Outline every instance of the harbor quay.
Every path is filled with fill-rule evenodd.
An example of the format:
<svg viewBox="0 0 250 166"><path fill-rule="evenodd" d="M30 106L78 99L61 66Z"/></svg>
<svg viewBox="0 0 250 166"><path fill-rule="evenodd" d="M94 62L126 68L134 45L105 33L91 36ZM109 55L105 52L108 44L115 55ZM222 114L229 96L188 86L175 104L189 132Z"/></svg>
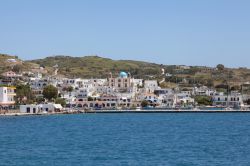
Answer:
<svg viewBox="0 0 250 166"><path fill-rule="evenodd" d="M186 110L158 110L160 109L155 110L151 109L153 110L82 110L68 111L52 112L48 113L46 112L28 113L17 111L15 112L1 113L0 116L44 116L55 115L74 114L115 114L126 113L131 114L129 113L136 114L147 114L147 113L151 114L168 113L172 114L187 113L191 113L189 114L196 113L203 113L207 114L212 113L250 113L250 110L224 110L222 109L218 110L214 109L210 110L192 110L194 109Z"/></svg>

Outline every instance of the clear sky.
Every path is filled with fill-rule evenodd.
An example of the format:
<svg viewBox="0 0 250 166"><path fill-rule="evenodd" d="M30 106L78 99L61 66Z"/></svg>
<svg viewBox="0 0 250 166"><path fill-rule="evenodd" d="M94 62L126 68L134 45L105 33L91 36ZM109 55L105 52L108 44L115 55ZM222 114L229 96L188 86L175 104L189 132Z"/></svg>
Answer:
<svg viewBox="0 0 250 166"><path fill-rule="evenodd" d="M141 60L165 64L205 65L210 66L214 66L219 63L232 67L240 67L238 66L250 67L250 0L39 0L0 0L0 52L9 54L16 55L23 59L32 59L41 58L54 55L70 55L74 56L97 55L114 59L124 59Z"/></svg>

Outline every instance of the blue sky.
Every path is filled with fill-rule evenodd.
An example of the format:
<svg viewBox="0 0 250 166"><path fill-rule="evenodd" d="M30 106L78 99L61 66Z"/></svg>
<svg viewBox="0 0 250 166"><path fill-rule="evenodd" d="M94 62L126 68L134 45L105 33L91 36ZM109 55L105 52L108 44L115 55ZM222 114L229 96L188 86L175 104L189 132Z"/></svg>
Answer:
<svg viewBox="0 0 250 166"><path fill-rule="evenodd" d="M130 0L39 0L0 0L0 7L1 11L0 18L0 52L16 55L23 59L35 59L55 55L70 55L74 56L97 55L114 59L124 59L141 60L165 64L205 65L212 66L221 63L231 67L250 66L250 0Z"/></svg>

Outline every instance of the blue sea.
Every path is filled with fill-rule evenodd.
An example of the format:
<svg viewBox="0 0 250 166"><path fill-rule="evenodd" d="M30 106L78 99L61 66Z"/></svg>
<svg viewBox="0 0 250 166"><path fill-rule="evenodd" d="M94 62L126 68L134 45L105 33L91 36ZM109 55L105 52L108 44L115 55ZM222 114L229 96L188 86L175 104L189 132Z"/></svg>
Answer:
<svg viewBox="0 0 250 166"><path fill-rule="evenodd" d="M0 165L21 165L25 166L46 165L46 166L53 165L63 166L76 165L113 165L117 166L122 165L148 165L152 166L157 165L190 166L194 165L203 166L211 165L240 166L250 166L250 114L246 113L143 113L118 113L116 114L87 114L67 115L0 117Z"/></svg>

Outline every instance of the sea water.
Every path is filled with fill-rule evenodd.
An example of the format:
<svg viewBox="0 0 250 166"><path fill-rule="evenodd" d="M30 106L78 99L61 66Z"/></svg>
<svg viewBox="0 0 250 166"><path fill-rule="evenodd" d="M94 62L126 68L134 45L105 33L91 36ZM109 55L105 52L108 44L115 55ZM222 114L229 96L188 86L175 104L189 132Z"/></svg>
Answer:
<svg viewBox="0 0 250 166"><path fill-rule="evenodd" d="M60 166L67 165L148 165L172 165L176 166L207 165L214 165L239 166L241 165L250 166L250 113L163 113L125 114L88 114L68 115L8 117L0 117L0 165L21 165L25 166L34 165L56 165Z"/></svg>

